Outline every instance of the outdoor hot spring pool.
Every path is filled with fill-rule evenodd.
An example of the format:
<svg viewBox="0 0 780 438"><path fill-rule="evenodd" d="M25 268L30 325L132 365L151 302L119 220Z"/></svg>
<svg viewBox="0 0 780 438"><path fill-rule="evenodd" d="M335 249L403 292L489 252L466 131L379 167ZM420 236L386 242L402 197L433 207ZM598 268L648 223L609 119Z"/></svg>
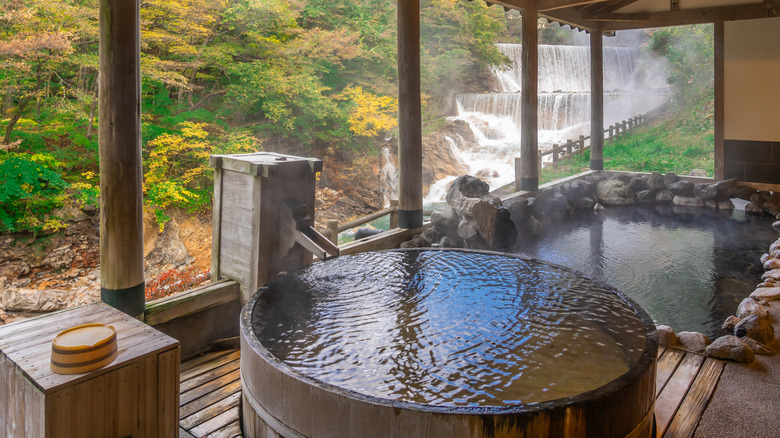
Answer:
<svg viewBox="0 0 780 438"><path fill-rule="evenodd" d="M576 215L567 221L548 227L538 240L526 241L519 240L513 251L541 260L569 267L612 286L629 296L648 312L657 324L669 325L676 331L699 331L713 339L727 333L721 327L724 320L735 313L739 302L750 294L760 282L763 271L759 258L778 234L772 229L772 217L745 216L743 211L716 211L665 206L648 207L611 207L597 214Z"/></svg>

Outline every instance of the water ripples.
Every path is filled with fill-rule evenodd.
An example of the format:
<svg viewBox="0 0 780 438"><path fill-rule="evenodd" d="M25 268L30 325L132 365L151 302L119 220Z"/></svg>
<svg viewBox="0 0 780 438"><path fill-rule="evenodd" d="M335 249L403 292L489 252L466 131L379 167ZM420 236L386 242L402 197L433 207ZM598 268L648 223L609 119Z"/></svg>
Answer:
<svg viewBox="0 0 780 438"><path fill-rule="evenodd" d="M347 256L317 264L273 282L255 306L253 321L256 334L266 348L293 368L310 377L368 395L418 403L453 406L495 406L551 400L598 388L626 372L645 346L645 329L631 307L611 290L564 269L514 257L459 251L398 251Z"/></svg>

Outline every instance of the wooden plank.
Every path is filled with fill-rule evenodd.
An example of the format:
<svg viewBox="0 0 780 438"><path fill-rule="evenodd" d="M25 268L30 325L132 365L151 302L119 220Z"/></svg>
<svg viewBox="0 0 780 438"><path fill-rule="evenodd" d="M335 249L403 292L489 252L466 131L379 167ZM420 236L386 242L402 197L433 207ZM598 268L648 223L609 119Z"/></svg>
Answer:
<svg viewBox="0 0 780 438"><path fill-rule="evenodd" d="M238 421L236 421L208 435L207 438L229 438L238 437L242 436L240 425Z"/></svg>
<svg viewBox="0 0 780 438"><path fill-rule="evenodd" d="M225 385L217 387L203 396L187 404L180 407L180 418L186 417L234 393L240 393L241 389L241 382L238 376L238 372L235 373L236 380Z"/></svg>
<svg viewBox="0 0 780 438"><path fill-rule="evenodd" d="M6 426L9 420L10 405L12 394L10 391L10 376L13 369L13 364L9 362L4 354L0 351L0 435L5 434L6 432Z"/></svg>
<svg viewBox="0 0 780 438"><path fill-rule="evenodd" d="M239 373L229 373L211 382L211 385L198 387L180 395L180 405L185 405L209 393L212 388L224 386L234 381L239 378Z"/></svg>
<svg viewBox="0 0 780 438"><path fill-rule="evenodd" d="M145 322L153 326L196 313L208 308L233 301L238 300L240 289L239 283L231 280L227 280L207 285L190 291L186 293L164 298L147 304L147 309L145 313Z"/></svg>
<svg viewBox="0 0 780 438"><path fill-rule="evenodd" d="M224 375L239 370L240 364L240 360L236 359L199 375L198 376L181 383L180 388L182 393L203 385Z"/></svg>
<svg viewBox="0 0 780 438"><path fill-rule="evenodd" d="M359 241L351 242L339 247L340 253L342 255L355 254L370 251L375 251L398 247L403 242L409 240L429 225L425 224L423 228L416 230L401 229L399 228L391 230L363 239Z"/></svg>
<svg viewBox="0 0 780 438"><path fill-rule="evenodd" d="M52 328L56 326L66 328L71 327L71 319L86 317L94 313L103 311L100 307L93 304L77 307L55 312L25 320L4 325L0 327L0 349L4 349L16 339L21 338L36 337L39 332L45 332L51 330L57 330Z"/></svg>
<svg viewBox="0 0 780 438"><path fill-rule="evenodd" d="M218 415L194 428L190 429L190 433L196 436L205 436L222 428L234 422L238 422L239 412L238 405Z"/></svg>
<svg viewBox="0 0 780 438"><path fill-rule="evenodd" d="M157 436L161 438L174 436L178 428L179 416L179 379L180 349L178 348L158 354L158 385L157 389L158 421Z"/></svg>
<svg viewBox="0 0 780 438"><path fill-rule="evenodd" d="M180 378L183 385L187 381L200 375L201 374L208 372L223 365L236 360L240 358L240 350L234 350L226 355L216 358L213 360L191 368L186 371L182 371Z"/></svg>
<svg viewBox="0 0 780 438"><path fill-rule="evenodd" d="M675 415L664 436L671 438L687 438L692 437L699 422L713 394L725 365L725 362L717 359L710 358L706 358L696 378L683 402Z"/></svg>
<svg viewBox="0 0 780 438"><path fill-rule="evenodd" d="M214 166L213 198L212 215L212 250L211 265L212 281L218 281L221 279L220 264L220 248L222 213L222 196L221 196L223 184L223 171L221 167L221 159L219 159L219 164Z"/></svg>
<svg viewBox="0 0 780 438"><path fill-rule="evenodd" d="M663 356L657 361L656 370L656 398L659 395L685 355L685 353L677 349L667 348Z"/></svg>
<svg viewBox="0 0 780 438"><path fill-rule="evenodd" d="M692 383L705 357L695 354L688 353L684 358L656 400L655 412L658 437L662 437L665 431Z"/></svg>
<svg viewBox="0 0 780 438"><path fill-rule="evenodd" d="M180 420L179 425L189 430L199 425L224 412L233 407L238 407L241 396L241 392L237 392L211 405Z"/></svg>
<svg viewBox="0 0 780 438"><path fill-rule="evenodd" d="M725 176L725 103L724 99L725 93L725 73L724 40L724 23L721 19L714 23L713 33L714 67L714 81L713 85L714 97L714 124L713 128L714 134L714 175L716 180L723 180Z"/></svg>
<svg viewBox="0 0 780 438"><path fill-rule="evenodd" d="M47 416L47 430L50 423L52 426L56 425L57 431L56 436L76 436L71 434L74 428L75 410L76 403L74 391L71 388L62 390L48 396L51 400L50 409ZM48 417L51 417L51 423L48 422ZM14 436L12 433L10 436Z"/></svg>
<svg viewBox="0 0 780 438"><path fill-rule="evenodd" d="M179 428L179 438L195 438L194 436L184 429L183 428Z"/></svg>
<svg viewBox="0 0 780 438"><path fill-rule="evenodd" d="M44 436L45 430L45 395L32 385L26 384L24 386L25 408L25 432L27 436L36 437L40 437Z"/></svg>
<svg viewBox="0 0 780 438"><path fill-rule="evenodd" d="M141 389L139 393L140 417L140 423L139 427L141 436L152 437L157 435L159 403L157 391L159 387L158 378L158 361L159 355L155 355L138 362L139 370L138 384Z"/></svg>
<svg viewBox="0 0 780 438"><path fill-rule="evenodd" d="M182 373L197 366L208 362L224 355L231 353L236 350L221 350L219 351L205 353L201 355L182 363L180 369ZM182 381L187 379L181 378Z"/></svg>

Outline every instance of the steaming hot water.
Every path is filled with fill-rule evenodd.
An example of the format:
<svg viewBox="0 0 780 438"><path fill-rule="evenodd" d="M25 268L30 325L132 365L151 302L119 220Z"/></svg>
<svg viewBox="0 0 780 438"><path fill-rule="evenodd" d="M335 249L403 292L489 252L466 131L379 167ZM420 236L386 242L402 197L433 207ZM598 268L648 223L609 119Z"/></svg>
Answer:
<svg viewBox="0 0 780 438"><path fill-rule="evenodd" d="M508 406L558 399L597 389L626 373L646 349L648 317L613 289L591 281L568 269L514 256L480 252L406 250L344 256L311 266L276 280L260 296L252 314L253 330L262 345L294 371L323 382L370 396L440 406Z"/></svg>

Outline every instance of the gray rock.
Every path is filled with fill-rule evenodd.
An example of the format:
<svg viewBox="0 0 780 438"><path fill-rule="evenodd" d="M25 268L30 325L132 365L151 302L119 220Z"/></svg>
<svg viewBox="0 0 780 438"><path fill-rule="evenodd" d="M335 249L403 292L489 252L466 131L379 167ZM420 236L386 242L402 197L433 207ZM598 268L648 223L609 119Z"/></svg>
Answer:
<svg viewBox="0 0 780 438"><path fill-rule="evenodd" d="M708 200L704 200L704 207L710 209L718 209L718 204L716 200L712 199Z"/></svg>
<svg viewBox="0 0 780 438"><path fill-rule="evenodd" d="M561 216L561 218L566 219L570 217L573 213L574 209L569 203L566 197L560 193L556 193L550 203L550 208Z"/></svg>
<svg viewBox="0 0 780 438"><path fill-rule="evenodd" d="M702 199L694 197L674 196L672 201L673 205L685 207L695 207L700 208L704 206L704 202Z"/></svg>
<svg viewBox="0 0 780 438"><path fill-rule="evenodd" d="M653 172L648 178L649 190L656 192L667 189L665 184L663 175L657 172Z"/></svg>
<svg viewBox="0 0 780 438"><path fill-rule="evenodd" d="M654 203L656 199L656 194L649 190L642 190L637 192L636 191L637 200L638 202L643 203Z"/></svg>
<svg viewBox="0 0 780 438"><path fill-rule="evenodd" d="M443 236L439 242L439 247L444 248L453 248L457 247L457 243L451 238L447 236Z"/></svg>
<svg viewBox="0 0 780 438"><path fill-rule="evenodd" d="M698 353L704 353L707 347L711 342L707 336L698 332L690 332L684 331L677 334L680 345L687 350Z"/></svg>
<svg viewBox="0 0 780 438"><path fill-rule="evenodd" d="M599 203L595 203L593 208L595 212L604 211L605 209L605 207Z"/></svg>
<svg viewBox="0 0 780 438"><path fill-rule="evenodd" d="M706 171L702 169L692 169L689 174L690 176L699 177L708 177L708 175Z"/></svg>
<svg viewBox="0 0 780 438"><path fill-rule="evenodd" d="M657 327L658 341L659 347L671 346L678 345L679 341L678 337L675 333L669 326L663 325L658 325Z"/></svg>
<svg viewBox="0 0 780 438"><path fill-rule="evenodd" d="M780 203L771 202L767 201L769 202L764 203L763 208L765 212L771 216L776 216L780 211Z"/></svg>
<svg viewBox="0 0 780 438"><path fill-rule="evenodd" d="M468 175L462 175L455 179L448 189L445 199L451 205L455 205L457 199L462 196L469 198L481 198L484 196L489 195L489 185L478 178Z"/></svg>
<svg viewBox="0 0 780 438"><path fill-rule="evenodd" d="M430 217L430 220L434 227L443 232L453 232L457 229L460 219L455 209L449 205L441 208L433 212Z"/></svg>
<svg viewBox="0 0 780 438"><path fill-rule="evenodd" d="M635 204L634 193L627 184L618 180L605 180L600 182L596 186L596 197L601 204L618 206Z"/></svg>
<svg viewBox="0 0 780 438"><path fill-rule="evenodd" d="M773 229L774 229L779 232L780 232L780 219L772 224Z"/></svg>
<svg viewBox="0 0 780 438"><path fill-rule="evenodd" d="M550 208L548 200L543 194L541 194L535 197L528 198L528 207L530 214L538 219L546 218Z"/></svg>
<svg viewBox="0 0 780 438"><path fill-rule="evenodd" d="M572 207L576 210L587 211L592 210L596 202L592 195L588 195L578 199L571 203Z"/></svg>
<svg viewBox="0 0 780 438"><path fill-rule="evenodd" d="M356 232L355 231L354 240L360 240L360 239L380 234L385 231L383 230L368 226L359 228ZM428 228L427 230L433 231L433 228Z"/></svg>
<svg viewBox="0 0 780 438"><path fill-rule="evenodd" d="M715 185L719 194L722 195L726 195L730 192L737 182L737 178L732 178L726 180L718 181Z"/></svg>
<svg viewBox="0 0 780 438"><path fill-rule="evenodd" d="M655 199L657 203L668 203L672 201L674 197L674 195L668 190L662 190L656 193L656 199Z"/></svg>
<svg viewBox="0 0 780 438"><path fill-rule="evenodd" d="M570 204L576 203L578 199L585 197L592 197L592 185L590 182L583 180L577 180L570 183L563 184L560 188L560 192L565 196Z"/></svg>
<svg viewBox="0 0 780 438"><path fill-rule="evenodd" d="M694 197L694 192L695 184L689 181L680 180L668 186L669 191L671 191L674 195L678 196L689 197Z"/></svg>
<svg viewBox="0 0 780 438"><path fill-rule="evenodd" d="M466 220L462 220L459 224L457 228L457 235L461 238L467 240L474 239L478 234L478 232L476 224L470 221Z"/></svg>
<svg viewBox="0 0 780 438"><path fill-rule="evenodd" d="M512 247L517 239L518 233L517 229L511 218L511 214L507 208L502 206L498 208L498 213L495 218L494 224L493 241L491 245L491 249L498 250L506 250Z"/></svg>
<svg viewBox="0 0 780 438"><path fill-rule="evenodd" d="M64 309L73 298L73 291L56 290L22 289L6 288L0 297L3 303L3 308L8 311L21 312L47 312Z"/></svg>
<svg viewBox="0 0 780 438"><path fill-rule="evenodd" d="M420 235L415 235L410 241L402 242L400 245L401 248L422 248L430 246L430 243Z"/></svg>
<svg viewBox="0 0 780 438"><path fill-rule="evenodd" d="M521 223L527 219L529 215L528 199L524 198L523 199L517 200L507 204L506 206L510 213L512 219L515 224L519 228Z"/></svg>
<svg viewBox="0 0 780 438"><path fill-rule="evenodd" d="M735 207L732 201L728 198L724 198L717 201L717 208L720 210L733 210Z"/></svg>
<svg viewBox="0 0 780 438"><path fill-rule="evenodd" d="M740 362L747 363L751 363L755 358L755 354L749 346L739 338L735 336L727 335L717 339L706 348L706 354L712 357Z"/></svg>
<svg viewBox="0 0 780 438"><path fill-rule="evenodd" d="M780 287L759 287L750 294L750 298L751 298L757 301L763 301L761 300L771 301L780 300Z"/></svg>
<svg viewBox="0 0 780 438"><path fill-rule="evenodd" d="M761 343L765 344L773 340L774 336L774 329L767 319L752 314L743 319L735 326L734 331L735 336L742 337L749 337Z"/></svg>
<svg viewBox="0 0 780 438"><path fill-rule="evenodd" d="M637 193L644 190L649 190L650 188L647 176L634 176L629 182L629 186L633 192Z"/></svg>
<svg viewBox="0 0 780 438"><path fill-rule="evenodd" d="M542 230L542 225L540 221L533 216L529 216L520 230L521 234L534 237L540 237Z"/></svg>
<svg viewBox="0 0 780 438"><path fill-rule="evenodd" d="M736 316L729 316L724 322L722 326L722 328L731 332L733 332L735 326L740 322L740 318Z"/></svg>
<svg viewBox="0 0 780 438"><path fill-rule="evenodd" d="M427 240L428 242L432 244L432 243L439 242L442 236L442 234L436 230L437 229L430 227L432 228L427 228L421 233L423 238Z"/></svg>
<svg viewBox="0 0 780 438"><path fill-rule="evenodd" d="M763 208L759 205L752 202L751 202L747 204L746 204L744 208L747 214L760 215L764 213Z"/></svg>
<svg viewBox="0 0 780 438"><path fill-rule="evenodd" d="M755 354L766 355L771 355L773 352L764 345L753 339L749 337L740 338Z"/></svg>
<svg viewBox="0 0 780 438"><path fill-rule="evenodd" d="M666 187L670 187L673 183L680 181L680 177L673 173L668 173L664 175L664 182L666 186Z"/></svg>
<svg viewBox="0 0 780 438"><path fill-rule="evenodd" d="M743 319L750 315L756 315L762 318L769 318L769 311L768 307L761 304L757 301L749 297L742 300L738 307L736 314L738 318Z"/></svg>

